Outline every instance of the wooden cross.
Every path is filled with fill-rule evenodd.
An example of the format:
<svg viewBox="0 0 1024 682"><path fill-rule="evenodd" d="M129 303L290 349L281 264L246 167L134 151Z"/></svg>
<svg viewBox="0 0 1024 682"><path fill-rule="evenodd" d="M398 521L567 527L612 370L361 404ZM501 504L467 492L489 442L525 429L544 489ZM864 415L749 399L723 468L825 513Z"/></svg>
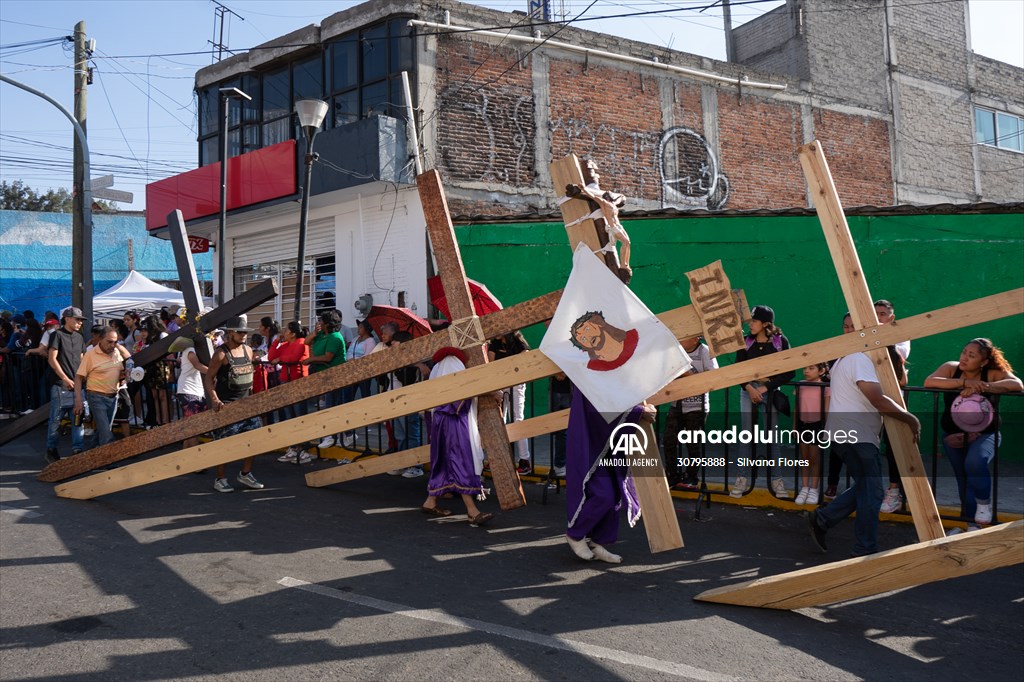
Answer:
<svg viewBox="0 0 1024 682"><path fill-rule="evenodd" d="M417 176L417 184L432 248L451 317L452 328L465 340L457 345L466 353L466 368L487 364L487 337L478 337L472 332L479 328L479 320L475 312L440 176L437 170L429 170ZM525 497L511 458L504 419L498 402L484 395L477 403L477 419L482 447L488 462L500 506L504 511L525 505Z"/></svg>
<svg viewBox="0 0 1024 682"><path fill-rule="evenodd" d="M197 319L203 312L202 296L191 251L189 247L187 232L182 212L177 209L166 216L170 238L179 277L179 282L185 303L186 319L192 320ZM213 350L212 344L206 335L194 335L193 341L197 358L203 365L209 365Z"/></svg>

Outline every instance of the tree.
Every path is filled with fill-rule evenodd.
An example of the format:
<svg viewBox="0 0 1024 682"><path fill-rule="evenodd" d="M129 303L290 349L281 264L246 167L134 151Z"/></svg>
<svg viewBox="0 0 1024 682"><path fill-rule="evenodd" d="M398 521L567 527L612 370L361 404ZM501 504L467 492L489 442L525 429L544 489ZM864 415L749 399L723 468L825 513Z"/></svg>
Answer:
<svg viewBox="0 0 1024 682"><path fill-rule="evenodd" d="M10 183L5 181L0 183L0 209L45 212L53 212L70 213L73 209L73 196L66 188L52 189L42 194L25 185L22 181L16 180ZM94 202L101 210L110 211L117 210L113 205L100 200Z"/></svg>

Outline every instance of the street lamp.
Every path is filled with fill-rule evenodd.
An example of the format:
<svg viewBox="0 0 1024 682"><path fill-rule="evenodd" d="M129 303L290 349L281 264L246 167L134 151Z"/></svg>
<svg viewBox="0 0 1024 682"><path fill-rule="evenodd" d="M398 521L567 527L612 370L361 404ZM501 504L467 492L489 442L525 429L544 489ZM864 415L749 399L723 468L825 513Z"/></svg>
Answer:
<svg viewBox="0 0 1024 682"><path fill-rule="evenodd" d="M219 270L217 300L218 305L225 303L226 281L226 258L225 237L227 213L227 173L228 157L229 99L236 97L251 101L252 97L236 87L219 88L222 120L221 133L220 206L217 247Z"/></svg>
<svg viewBox="0 0 1024 682"><path fill-rule="evenodd" d="M301 323L301 306L303 291L305 247L311 189L312 167L319 155L313 152L313 143L328 110L328 104L322 100L307 99L296 101L295 108L299 121L307 140L307 148L305 156L305 177L300 216L297 265L297 277L294 310L294 320Z"/></svg>

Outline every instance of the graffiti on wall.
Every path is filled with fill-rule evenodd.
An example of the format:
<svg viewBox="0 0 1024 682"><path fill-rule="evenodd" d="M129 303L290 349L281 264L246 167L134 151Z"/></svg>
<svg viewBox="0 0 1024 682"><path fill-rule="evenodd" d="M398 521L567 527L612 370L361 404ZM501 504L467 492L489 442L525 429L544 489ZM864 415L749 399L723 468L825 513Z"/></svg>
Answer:
<svg viewBox="0 0 1024 682"><path fill-rule="evenodd" d="M662 134L658 152L658 167L662 184L662 206L697 207L720 210L727 202L729 194L729 182L727 176L721 172L717 159L704 137L692 130L684 127L672 127Z"/></svg>

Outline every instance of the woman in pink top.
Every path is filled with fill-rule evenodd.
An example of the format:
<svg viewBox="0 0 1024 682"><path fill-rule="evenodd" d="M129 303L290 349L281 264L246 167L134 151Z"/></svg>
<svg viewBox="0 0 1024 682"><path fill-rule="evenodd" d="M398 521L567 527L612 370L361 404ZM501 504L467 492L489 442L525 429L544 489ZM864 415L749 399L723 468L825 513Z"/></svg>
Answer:
<svg viewBox="0 0 1024 682"><path fill-rule="evenodd" d="M801 488L795 500L796 505L817 505L819 501L821 458L821 446L827 443L827 433L825 429L825 417L830 397L830 390L823 382L828 381L828 363L819 363L803 368L803 381L819 384L818 386L799 386L797 390L797 418L799 425L800 459L808 463L800 467Z"/></svg>

